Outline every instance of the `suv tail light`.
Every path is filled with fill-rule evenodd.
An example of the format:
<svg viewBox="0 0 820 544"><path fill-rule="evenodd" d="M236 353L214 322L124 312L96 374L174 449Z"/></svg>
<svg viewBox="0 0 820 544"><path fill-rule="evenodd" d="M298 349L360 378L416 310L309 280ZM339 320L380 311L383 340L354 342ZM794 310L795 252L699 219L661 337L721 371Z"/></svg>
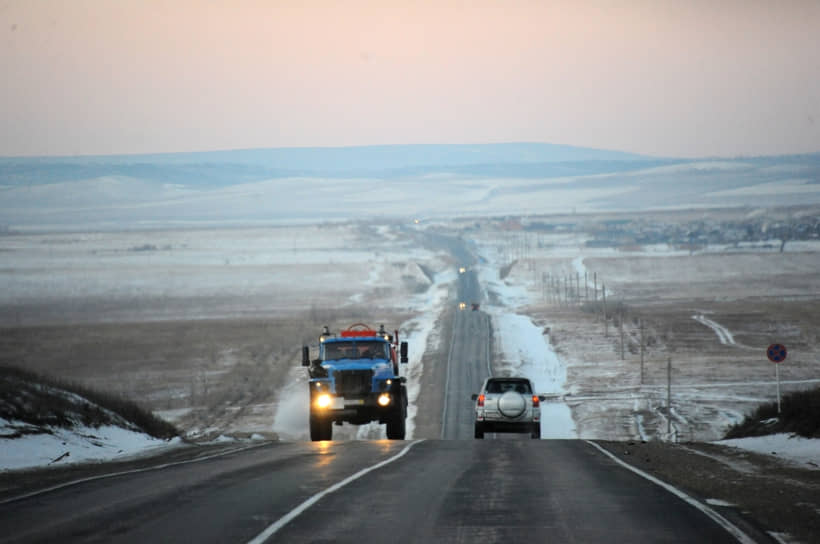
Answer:
<svg viewBox="0 0 820 544"><path fill-rule="evenodd" d="M480 394L478 397L477 402L477 406L482 407L484 406L485 400L485 396L484 394Z"/></svg>
<svg viewBox="0 0 820 544"><path fill-rule="evenodd" d="M540 400L538 396L537 395L533 395L532 398L532 403L533 407L539 407L540 405Z"/></svg>

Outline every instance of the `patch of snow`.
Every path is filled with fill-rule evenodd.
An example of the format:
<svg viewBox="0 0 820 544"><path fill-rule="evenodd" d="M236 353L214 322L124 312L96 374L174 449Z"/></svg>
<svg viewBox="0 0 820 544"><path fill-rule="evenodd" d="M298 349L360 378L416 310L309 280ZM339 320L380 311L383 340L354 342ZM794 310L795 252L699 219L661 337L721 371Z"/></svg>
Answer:
<svg viewBox="0 0 820 544"><path fill-rule="evenodd" d="M820 185L815 183L810 179L785 179L772 182L747 186L739 188L712 192L704 196L711 197L768 196L775 195L792 194L815 193L820 192Z"/></svg>
<svg viewBox="0 0 820 544"><path fill-rule="evenodd" d="M726 501L719 499L712 498L708 498L704 500L708 504L712 506L730 507L734 507L735 505Z"/></svg>
<svg viewBox="0 0 820 544"><path fill-rule="evenodd" d="M820 439L810 439L786 433L779 433L772 435L715 441L718 444L773 456L802 467L816 470L820 469Z"/></svg>
<svg viewBox="0 0 820 544"><path fill-rule="evenodd" d="M642 441L648 441L648 437L644 425L644 416L637 411L640 409L640 405L639 400L636 399L634 402L634 419L636 428L639 436Z"/></svg>
<svg viewBox="0 0 820 544"><path fill-rule="evenodd" d="M162 410L154 411L155 415L164 420L172 423L176 422L180 420L192 412L194 408L189 407L183 408L167 410Z"/></svg>
<svg viewBox="0 0 820 544"><path fill-rule="evenodd" d="M780 532L768 531L768 534L777 542L781 544L792 544L796 541L787 533Z"/></svg>
<svg viewBox="0 0 820 544"><path fill-rule="evenodd" d="M558 357L549 343L549 336L527 316L515 314L510 311L526 304L530 299L525 287L511 285L498 278L499 265L496 259L498 255L483 251L484 265L479 266L478 276L480 280L494 296L491 300L496 303L484 306L485 311L490 315L498 345L502 355L501 372L525 376L532 381L537 394L560 395L565 393L566 366ZM541 405L541 438L577 438L577 431L569 408L565 403L544 401Z"/></svg>
<svg viewBox="0 0 820 544"><path fill-rule="evenodd" d="M726 345L735 345L735 341L732 334L725 327L701 314L691 316L693 319L710 328L716 333L721 344Z"/></svg>
<svg viewBox="0 0 820 544"><path fill-rule="evenodd" d="M140 454L155 452L160 449L178 446L183 442L178 438L168 440L158 439L143 433L109 425L96 428L78 426L73 429L49 428L46 433L36 434L26 434L17 438L0 438L0 470L13 470L54 465L64 465L92 461L108 461L125 459ZM0 433L5 434L14 424L0 417Z"/></svg>

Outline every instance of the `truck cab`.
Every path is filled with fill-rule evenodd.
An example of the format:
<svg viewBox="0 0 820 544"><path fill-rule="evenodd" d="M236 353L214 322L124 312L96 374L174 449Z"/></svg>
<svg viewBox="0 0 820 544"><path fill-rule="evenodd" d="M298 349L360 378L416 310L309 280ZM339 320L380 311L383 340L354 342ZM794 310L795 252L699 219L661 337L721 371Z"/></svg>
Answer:
<svg viewBox="0 0 820 544"><path fill-rule="evenodd" d="M388 333L382 325L378 331L363 324L355 324L335 335L326 326L319 338L318 358L311 359L309 346L303 346L303 366L308 367L310 398L310 440L332 440L332 423L340 425L344 422L358 425L375 421L386 424L387 439L404 439L407 402L405 379L399 375L400 364L407 362L407 342L398 343L398 330L393 334Z"/></svg>

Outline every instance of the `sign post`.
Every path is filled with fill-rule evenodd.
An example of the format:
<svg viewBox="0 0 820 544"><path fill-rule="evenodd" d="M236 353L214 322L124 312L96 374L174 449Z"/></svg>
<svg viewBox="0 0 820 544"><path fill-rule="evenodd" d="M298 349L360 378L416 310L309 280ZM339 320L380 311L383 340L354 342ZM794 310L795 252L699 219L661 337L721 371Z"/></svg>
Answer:
<svg viewBox="0 0 820 544"><path fill-rule="evenodd" d="M780 390L779 367L780 363L786 359L787 355L787 350L784 345L775 343L777 344L771 344L767 349L767 356L769 360L775 364L777 389L777 404L778 414L781 414L781 399Z"/></svg>

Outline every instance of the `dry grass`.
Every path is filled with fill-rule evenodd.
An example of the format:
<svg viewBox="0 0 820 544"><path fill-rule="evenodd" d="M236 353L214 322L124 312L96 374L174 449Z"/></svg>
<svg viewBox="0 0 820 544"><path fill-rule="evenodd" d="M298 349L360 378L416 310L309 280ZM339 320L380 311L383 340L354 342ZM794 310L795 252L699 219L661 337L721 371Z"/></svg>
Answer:
<svg viewBox="0 0 820 544"><path fill-rule="evenodd" d="M743 422L731 427L724 438L739 438L751 436L761 436L776 433L793 433L808 438L820 438L820 388L812 390L792 393L784 396L781 400L781 409L779 413L776 402L761 405L751 415L746 417Z"/></svg>
<svg viewBox="0 0 820 544"><path fill-rule="evenodd" d="M178 430L171 424L159 418L136 403L123 397L95 390L75 383L12 367L0 367L0 416L11 421L21 421L47 432L43 427L58 427L69 428L79 424L95 428L104 425L122 425L123 421L156 438L169 438L179 435Z"/></svg>

